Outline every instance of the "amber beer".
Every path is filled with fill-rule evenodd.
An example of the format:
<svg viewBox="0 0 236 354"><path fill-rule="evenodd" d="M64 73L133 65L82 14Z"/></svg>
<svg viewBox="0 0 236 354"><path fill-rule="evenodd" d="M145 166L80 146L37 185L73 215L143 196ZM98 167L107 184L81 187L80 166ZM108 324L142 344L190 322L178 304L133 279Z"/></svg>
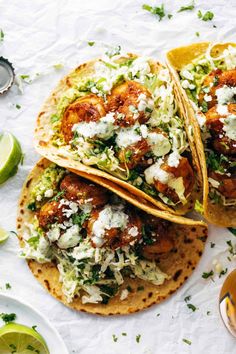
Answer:
<svg viewBox="0 0 236 354"><path fill-rule="evenodd" d="M230 273L226 279L221 290L220 295L220 303L219 308L221 316L225 325L230 332L233 336L236 336L236 269Z"/></svg>

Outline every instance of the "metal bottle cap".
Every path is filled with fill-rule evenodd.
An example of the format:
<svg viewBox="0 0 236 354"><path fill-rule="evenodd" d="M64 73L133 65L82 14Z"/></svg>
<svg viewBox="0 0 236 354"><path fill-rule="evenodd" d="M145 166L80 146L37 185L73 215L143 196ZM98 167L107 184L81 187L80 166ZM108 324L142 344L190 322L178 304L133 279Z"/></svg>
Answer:
<svg viewBox="0 0 236 354"><path fill-rule="evenodd" d="M13 66L12 65L8 60L2 57L0 57L0 94L2 94L6 92L12 85L13 84L15 75Z"/></svg>

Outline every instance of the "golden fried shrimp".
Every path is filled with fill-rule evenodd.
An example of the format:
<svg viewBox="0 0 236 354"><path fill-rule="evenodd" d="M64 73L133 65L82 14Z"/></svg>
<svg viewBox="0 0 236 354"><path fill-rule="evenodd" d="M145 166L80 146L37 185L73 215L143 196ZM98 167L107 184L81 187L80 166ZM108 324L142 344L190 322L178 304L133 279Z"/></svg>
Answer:
<svg viewBox="0 0 236 354"><path fill-rule="evenodd" d="M140 218L135 211L131 210L126 213L128 217L127 223L124 229L121 227L113 227L109 226L104 229L102 246L107 246L113 249L119 248L130 244L134 242L135 243L139 241L142 235L142 223ZM95 247L99 246L94 240L94 229L93 231L94 223L99 219L101 211L105 210L100 208L92 211L90 217L88 221L87 230L88 236L90 236L92 241L92 245Z"/></svg>
<svg viewBox="0 0 236 354"><path fill-rule="evenodd" d="M62 223L67 219L65 215L63 214L63 210L67 208L68 207L64 205L60 205L60 201L50 201L48 202L42 206L38 214L39 226L43 228L44 229L49 229L51 224L56 223L54 222Z"/></svg>
<svg viewBox="0 0 236 354"><path fill-rule="evenodd" d="M144 245L142 248L142 253L145 259L153 260L157 258L162 254L170 252L174 247L174 243L173 239L169 236L165 236L167 235L163 236L159 236L152 244L148 245Z"/></svg>
<svg viewBox="0 0 236 354"><path fill-rule="evenodd" d="M63 196L66 199L73 201L79 201L80 204L91 203L95 207L103 206L107 203L108 199L108 195L106 190L102 187L94 184L90 182L86 182L78 176L74 174L69 174L64 177L60 185L60 189L65 192Z"/></svg>
<svg viewBox="0 0 236 354"><path fill-rule="evenodd" d="M229 114L236 115L236 104L232 103L231 103L226 106L227 108L228 113L224 114L220 114L217 110L217 106L212 107L206 114L206 124L213 138L213 146L215 150L225 155L232 155L236 154L236 141L233 140L226 136L225 137L225 133L223 129L224 124L223 124L222 120L226 118L230 119L230 115L227 114Z"/></svg>
<svg viewBox="0 0 236 354"><path fill-rule="evenodd" d="M172 250L174 246L174 242L173 238L169 234L169 222L165 220L155 217L149 214L143 214L142 220L145 225L147 225L149 232L146 236L150 240L149 244L144 244L141 249L144 257L151 260L156 259L161 254L166 253Z"/></svg>
<svg viewBox="0 0 236 354"><path fill-rule="evenodd" d="M145 154L150 151L150 147L145 139L142 139L136 143L129 146L120 150L118 153L118 158L121 163L121 166L126 166L130 169L131 169L138 165L142 160Z"/></svg>
<svg viewBox="0 0 236 354"><path fill-rule="evenodd" d="M165 162L160 166L162 170L172 174L175 178L182 177L183 179L183 183L185 190L184 195L187 199L187 197L191 192L193 188L194 184L194 175L193 170L187 158L183 157L182 156L177 167L172 167L170 166ZM170 199L175 203L179 203L179 197L173 188L172 188L166 184L163 183L158 180L154 180L154 184L156 189L161 193L166 196Z"/></svg>
<svg viewBox="0 0 236 354"><path fill-rule="evenodd" d="M68 143L72 140L73 136L74 136L73 129L74 124L82 122L86 122L87 123L92 122L96 122L106 115L105 107L104 102L101 98L93 94L91 94L78 99L67 107L63 115L61 126L61 131L64 136L65 141Z"/></svg>
<svg viewBox="0 0 236 354"><path fill-rule="evenodd" d="M227 174L221 174L211 171L209 173L209 177L215 180L219 183L219 187L217 188L221 194L228 198L236 198L236 173L235 173L230 176L225 175Z"/></svg>
<svg viewBox="0 0 236 354"><path fill-rule="evenodd" d="M203 88L209 88L209 93L207 93L207 96L211 96L211 101L207 102L208 106L208 110L209 109L217 104L216 90L226 85L226 86L231 87L235 87L236 85L236 69L223 71L219 69L215 70L214 70L207 76L206 77L203 82ZM206 93L202 91L199 95L199 102L202 103L204 99L204 97Z"/></svg>
<svg viewBox="0 0 236 354"><path fill-rule="evenodd" d="M116 125L123 127L133 126L137 121L141 124L145 123L149 118L152 110L153 102L151 99L151 93L145 87L138 83L133 81L128 81L119 85L112 89L111 95L108 97L107 110L111 112L115 112L115 117Z"/></svg>

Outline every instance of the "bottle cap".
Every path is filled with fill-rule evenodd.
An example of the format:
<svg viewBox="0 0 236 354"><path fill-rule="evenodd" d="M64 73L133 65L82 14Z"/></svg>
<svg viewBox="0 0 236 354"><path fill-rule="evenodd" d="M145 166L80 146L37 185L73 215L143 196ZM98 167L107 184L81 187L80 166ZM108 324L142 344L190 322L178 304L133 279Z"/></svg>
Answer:
<svg viewBox="0 0 236 354"><path fill-rule="evenodd" d="M12 85L13 84L15 75L13 66L12 65L8 60L2 57L0 57L0 94L2 94L8 91L8 90Z"/></svg>

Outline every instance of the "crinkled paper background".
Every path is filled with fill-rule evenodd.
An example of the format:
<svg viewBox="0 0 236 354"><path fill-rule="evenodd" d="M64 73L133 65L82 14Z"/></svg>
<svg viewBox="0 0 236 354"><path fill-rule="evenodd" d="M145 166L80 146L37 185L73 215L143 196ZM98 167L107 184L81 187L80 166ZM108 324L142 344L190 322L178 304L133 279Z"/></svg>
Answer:
<svg viewBox="0 0 236 354"><path fill-rule="evenodd" d="M143 0L124 1L114 0L50 0L10 0L0 2L0 26L5 34L4 42L0 46L0 54L12 61L18 75L28 75L35 80L30 84L23 84L24 91L21 95L15 85L7 95L0 98L0 130L7 130L15 134L21 143L25 154L24 164L20 167L17 175L0 188L0 225L9 230L15 230L16 205L23 181L32 167L39 157L33 149L32 139L35 120L41 105L60 78L72 68L89 59L97 57L109 46L121 45L123 50L147 55L164 60L164 53L171 48L195 41L213 40L218 41L235 40L235 32L236 0L221 0L196 1L196 10L190 12L176 13L180 6L189 4L189 1L163 1L167 12L173 14L172 20L165 18L161 21L141 8L144 1L153 5L161 5L159 1ZM228 230L210 226L210 236L201 262L191 278L177 293L164 303L137 314L126 317L117 317L103 318L74 312L59 303L46 293L32 276L23 260L17 258L18 245L15 237L11 237L6 244L0 247L0 285L4 287L5 282L12 284L12 289L3 291L23 299L46 315L59 331L68 347L69 353L92 354L162 354L189 353L226 354L235 352L236 342L226 331L218 313L218 296L224 277L215 276L215 282L202 279L201 273L211 269L213 259L221 259L223 266L231 269L235 267L236 261L228 262L227 257L228 253L226 241L231 239L234 244L236 239ZM214 21L204 22L197 17L197 12L200 8L204 12L211 9L215 15ZM184 298L192 294L191 302L198 308L194 313L187 307ZM64 62L64 67L57 71L52 65ZM137 334L141 334L140 343L135 342ZM111 338L114 333L118 338L117 343ZM190 340L192 345L184 343L183 338ZM94 46L90 47L87 41L95 41ZM210 241L216 244L214 248L210 248ZM126 332L128 336L122 336L121 332ZM20 109L16 109L16 104L21 105ZM198 31L200 36L195 36Z"/></svg>

